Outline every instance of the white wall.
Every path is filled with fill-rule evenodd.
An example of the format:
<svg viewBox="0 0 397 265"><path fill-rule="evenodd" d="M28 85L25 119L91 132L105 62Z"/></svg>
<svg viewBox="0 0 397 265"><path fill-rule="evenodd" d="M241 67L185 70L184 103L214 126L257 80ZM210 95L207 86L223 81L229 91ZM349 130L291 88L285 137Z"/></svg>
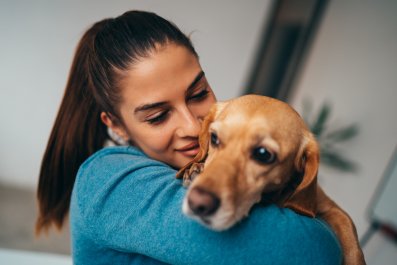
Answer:
<svg viewBox="0 0 397 265"><path fill-rule="evenodd" d="M361 169L355 174L344 174L324 167L320 169L320 182L327 192L332 197L344 208L350 213L357 226L359 235L362 235L368 226L368 219L366 215L367 207L378 183L397 143L397 1L384 0L380 1L350 1L338 0L330 2L326 13L301 76L297 84L297 90L291 102L297 109L301 109L303 98L314 98L317 106L327 100L333 103L333 125L338 126L357 122L360 127L359 135L349 143L340 146L340 150L347 156L359 163ZM385 245L377 241L377 249L369 249L369 264L392 264L379 262L373 259ZM397 260L397 246L388 246L394 251L388 251L388 261Z"/></svg>
<svg viewBox="0 0 397 265"><path fill-rule="evenodd" d="M203 67L211 84L220 100L231 98L240 94L240 89L246 80L248 70L259 40L260 32L272 1L255 0L221 1L148 0L144 1L46 1L0 0L0 119L1 123L0 138L0 182L10 185L26 187L32 189L36 187L40 162L64 89L75 46L83 33L91 24L106 17L117 16L130 9L139 9L153 11L177 24L184 32L191 33Z"/></svg>

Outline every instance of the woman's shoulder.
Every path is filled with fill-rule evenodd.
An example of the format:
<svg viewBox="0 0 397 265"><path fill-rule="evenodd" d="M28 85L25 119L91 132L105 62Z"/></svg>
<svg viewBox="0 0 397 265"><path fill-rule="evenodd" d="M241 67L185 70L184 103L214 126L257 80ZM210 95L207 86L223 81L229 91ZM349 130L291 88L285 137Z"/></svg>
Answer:
<svg viewBox="0 0 397 265"><path fill-rule="evenodd" d="M108 178L111 176L116 176L125 171L132 173L136 171L143 173L152 172L156 167L165 170L175 171L173 169L164 163L150 158L140 150L138 148L130 146L112 146L110 147L106 147L98 151L92 155L81 165L77 175L77 179L84 177L85 179L87 175L93 175L97 178L103 177Z"/></svg>
<svg viewBox="0 0 397 265"><path fill-rule="evenodd" d="M144 163L144 165L149 165L166 166L165 164L159 161L150 158L140 150L138 148L131 146L111 146L100 149L92 155L81 165L80 170L88 169L94 166L96 168L100 167L119 166L124 164L126 165L135 166Z"/></svg>
<svg viewBox="0 0 397 265"><path fill-rule="evenodd" d="M115 146L104 148L96 152L83 163L80 168L76 177L74 188L74 196L81 204L86 206L82 208L91 208L86 205L102 203L109 198L109 193L121 197L125 195L125 190L129 190L133 189L135 193L142 193L142 187L146 187L148 182L152 184L149 188L155 188L157 182L160 182L163 176L168 176L168 180L174 180L176 171L164 163L150 158L137 148L129 146Z"/></svg>

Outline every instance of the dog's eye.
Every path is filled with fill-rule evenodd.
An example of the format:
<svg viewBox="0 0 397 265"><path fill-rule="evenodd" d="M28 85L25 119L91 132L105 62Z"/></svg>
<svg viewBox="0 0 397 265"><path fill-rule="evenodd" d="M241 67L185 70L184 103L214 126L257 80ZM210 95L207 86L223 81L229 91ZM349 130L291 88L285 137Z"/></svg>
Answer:
<svg viewBox="0 0 397 265"><path fill-rule="evenodd" d="M264 147L257 147L253 149L252 154L252 158L258 162L264 164L270 164L274 162L276 158L275 154L274 154L270 152Z"/></svg>
<svg viewBox="0 0 397 265"><path fill-rule="evenodd" d="M212 146L216 147L219 146L220 142L218 137L216 133L212 132L210 136L211 138L211 142Z"/></svg>

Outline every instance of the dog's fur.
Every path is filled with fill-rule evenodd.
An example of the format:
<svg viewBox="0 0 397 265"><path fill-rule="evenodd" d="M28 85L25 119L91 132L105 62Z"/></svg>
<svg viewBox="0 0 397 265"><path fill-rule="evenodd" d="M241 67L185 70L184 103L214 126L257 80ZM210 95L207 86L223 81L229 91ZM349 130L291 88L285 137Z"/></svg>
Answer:
<svg viewBox="0 0 397 265"><path fill-rule="evenodd" d="M340 241L344 255L344 263L357 265L366 264L359 244L355 227L349 216L334 202L329 198L317 184L317 174L319 163L319 150L317 142L300 117L289 105L278 100L262 96L248 95L225 102L216 103L203 122L199 138L200 150L194 160L179 171L176 177L183 177L185 185L190 185L183 206L184 213L196 219L210 228L216 230L228 229L247 215L254 204L263 201L275 203L282 207L287 207L301 214L312 217L318 216L323 219L332 227ZM201 204L198 211L192 210L193 205ZM213 207L207 212L206 207Z"/></svg>

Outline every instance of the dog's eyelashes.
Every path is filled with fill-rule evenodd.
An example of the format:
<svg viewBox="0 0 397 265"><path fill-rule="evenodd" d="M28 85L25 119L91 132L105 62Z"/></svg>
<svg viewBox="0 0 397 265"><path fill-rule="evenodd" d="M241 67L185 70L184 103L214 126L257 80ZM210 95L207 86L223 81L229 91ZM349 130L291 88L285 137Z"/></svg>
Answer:
<svg viewBox="0 0 397 265"><path fill-rule="evenodd" d="M220 141L216 133L215 132L211 132L210 138L211 140L211 145L215 147L219 146L220 142Z"/></svg>
<svg viewBox="0 0 397 265"><path fill-rule="evenodd" d="M252 158L256 161L262 164L269 164L273 163L276 159L276 155L269 151L264 147L260 146L261 147L255 147L252 151Z"/></svg>

